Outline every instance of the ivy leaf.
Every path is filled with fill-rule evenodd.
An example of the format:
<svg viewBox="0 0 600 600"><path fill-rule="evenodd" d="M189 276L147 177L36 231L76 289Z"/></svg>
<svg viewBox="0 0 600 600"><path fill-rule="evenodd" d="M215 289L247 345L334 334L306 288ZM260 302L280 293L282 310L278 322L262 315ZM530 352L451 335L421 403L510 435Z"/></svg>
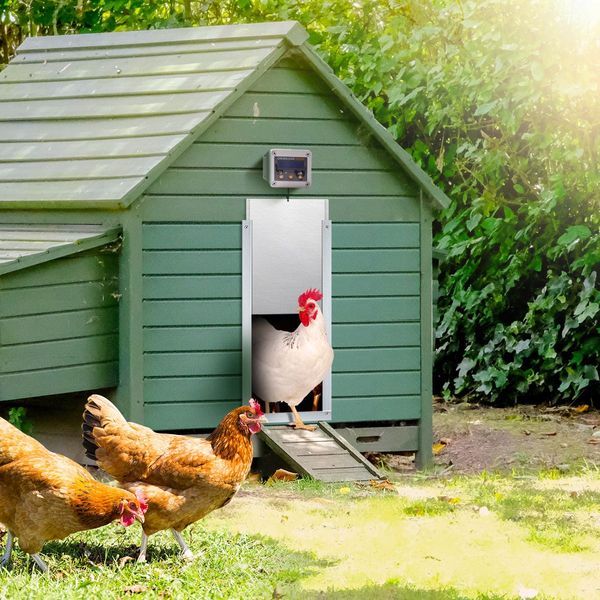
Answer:
<svg viewBox="0 0 600 600"><path fill-rule="evenodd" d="M562 246L568 247L575 242L589 238L591 235L591 230L587 226L583 225L577 225L568 227L566 232L558 238L557 243Z"/></svg>

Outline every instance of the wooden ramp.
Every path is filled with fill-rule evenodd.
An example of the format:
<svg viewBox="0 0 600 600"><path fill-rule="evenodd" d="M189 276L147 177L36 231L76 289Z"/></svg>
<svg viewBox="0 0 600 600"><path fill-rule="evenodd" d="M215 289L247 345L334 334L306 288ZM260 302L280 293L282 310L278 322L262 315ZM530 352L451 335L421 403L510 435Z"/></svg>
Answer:
<svg viewBox="0 0 600 600"><path fill-rule="evenodd" d="M297 473L326 482L357 481L364 481L382 478L377 469L362 456L356 449L325 422L319 422L316 431L296 430L287 426L272 426L262 427L261 438L273 451L290 465Z"/></svg>

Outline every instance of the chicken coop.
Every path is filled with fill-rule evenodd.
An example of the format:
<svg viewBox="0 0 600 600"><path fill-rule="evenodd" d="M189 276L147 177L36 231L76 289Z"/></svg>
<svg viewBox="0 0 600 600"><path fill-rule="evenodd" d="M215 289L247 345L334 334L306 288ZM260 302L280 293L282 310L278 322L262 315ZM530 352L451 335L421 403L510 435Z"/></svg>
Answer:
<svg viewBox="0 0 600 600"><path fill-rule="evenodd" d="M322 290L321 308L335 353L332 369L312 397L298 406L305 422L323 422L359 450L416 450L419 462L426 462L431 450L432 305L433 283L431 227L434 210L446 206L448 199L309 46L307 32L296 22L270 23L28 38L0 75L0 400L7 403L34 402L47 407L66 394L79 413L87 393L103 388L130 419L162 431L196 432L210 429L252 393L252 319L262 315L289 331L298 324L297 298L306 288ZM283 408L267 415L272 425L287 423L290 415Z"/></svg>

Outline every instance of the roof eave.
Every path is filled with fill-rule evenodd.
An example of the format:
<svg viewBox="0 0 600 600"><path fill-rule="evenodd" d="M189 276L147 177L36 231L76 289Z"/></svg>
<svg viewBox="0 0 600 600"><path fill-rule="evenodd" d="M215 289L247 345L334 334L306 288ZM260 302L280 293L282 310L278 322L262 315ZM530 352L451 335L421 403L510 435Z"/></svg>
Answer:
<svg viewBox="0 0 600 600"><path fill-rule="evenodd" d="M102 232L97 235L88 237L61 245L53 247L39 253L23 256L5 264L0 264L0 276L34 266L60 258L68 256L103 246L116 241L119 237L121 233L121 227L111 227Z"/></svg>

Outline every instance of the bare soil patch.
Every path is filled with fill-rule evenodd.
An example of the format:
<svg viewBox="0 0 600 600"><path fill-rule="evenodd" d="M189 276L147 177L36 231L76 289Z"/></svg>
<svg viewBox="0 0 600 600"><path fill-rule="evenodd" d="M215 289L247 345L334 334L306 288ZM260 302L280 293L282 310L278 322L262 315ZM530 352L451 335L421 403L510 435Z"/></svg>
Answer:
<svg viewBox="0 0 600 600"><path fill-rule="evenodd" d="M474 473L484 471L538 471L542 469L558 469L562 474L586 465L593 467L600 465L600 411L577 412L577 408L520 407L512 409L487 407L465 404L436 403L434 413L434 447L438 452L435 457L435 464L456 473Z"/></svg>

